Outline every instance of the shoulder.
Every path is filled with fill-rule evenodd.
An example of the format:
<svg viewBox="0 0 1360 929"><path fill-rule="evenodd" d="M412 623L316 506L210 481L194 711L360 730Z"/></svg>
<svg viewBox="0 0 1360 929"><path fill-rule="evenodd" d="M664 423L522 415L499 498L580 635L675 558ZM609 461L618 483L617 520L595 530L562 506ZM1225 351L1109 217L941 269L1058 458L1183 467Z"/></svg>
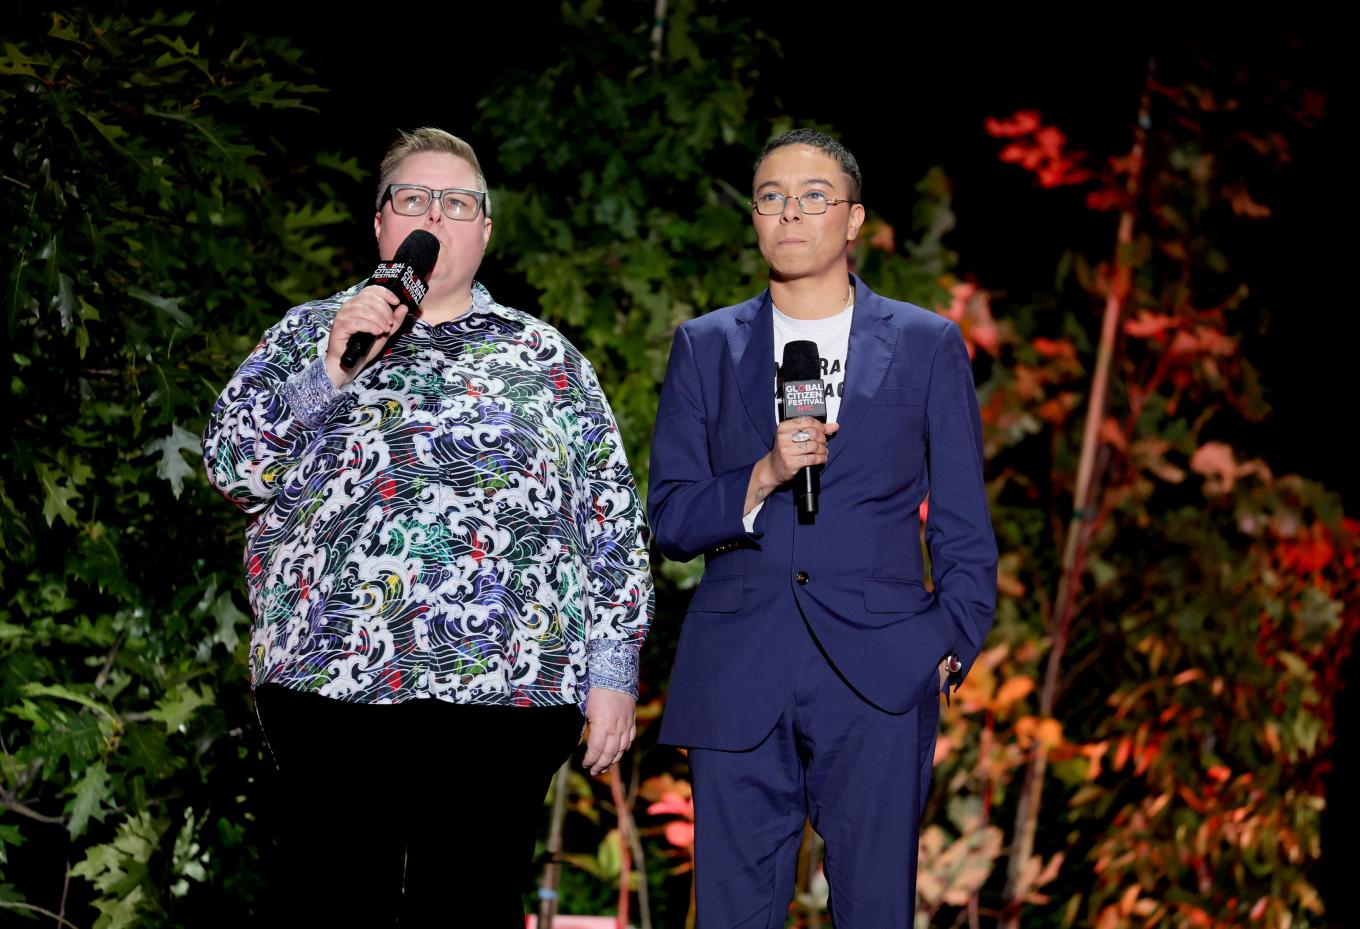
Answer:
<svg viewBox="0 0 1360 929"><path fill-rule="evenodd" d="M958 331L958 325L943 315L914 304L889 298L868 291L864 301L867 309L887 318L896 326L908 334L916 337L927 336L937 342L952 330Z"/></svg>
<svg viewBox="0 0 1360 929"><path fill-rule="evenodd" d="M501 304L496 303L489 309L499 318L513 324L519 334L518 339L543 347L545 356L558 357L569 362L584 361L584 357L567 336L554 326L529 312Z"/></svg>
<svg viewBox="0 0 1360 929"><path fill-rule="evenodd" d="M692 345L701 346L725 340L727 335L741 326L750 324L768 298L768 290L742 302L714 310L684 322L676 330L677 338L683 335Z"/></svg>
<svg viewBox="0 0 1360 929"><path fill-rule="evenodd" d="M573 343L568 337L553 325L526 311L504 305L493 301L487 308L491 313L514 326L517 334L514 339L535 347L533 357L546 366L553 367L560 365L568 378L574 380L583 380L587 386L593 389L598 385L598 378L591 362Z"/></svg>

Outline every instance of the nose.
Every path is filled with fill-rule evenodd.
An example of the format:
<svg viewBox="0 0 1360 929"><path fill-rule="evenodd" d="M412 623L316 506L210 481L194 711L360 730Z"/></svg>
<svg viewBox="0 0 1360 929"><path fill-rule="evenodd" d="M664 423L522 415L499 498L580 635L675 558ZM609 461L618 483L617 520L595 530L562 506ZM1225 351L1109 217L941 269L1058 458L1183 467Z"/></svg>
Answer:
<svg viewBox="0 0 1360 929"><path fill-rule="evenodd" d="M801 202L794 197L786 197L781 214L781 222L788 222L792 220L801 221Z"/></svg>
<svg viewBox="0 0 1360 929"><path fill-rule="evenodd" d="M442 198L434 198L426 214L426 222L436 222L442 224L443 220L442 209Z"/></svg>

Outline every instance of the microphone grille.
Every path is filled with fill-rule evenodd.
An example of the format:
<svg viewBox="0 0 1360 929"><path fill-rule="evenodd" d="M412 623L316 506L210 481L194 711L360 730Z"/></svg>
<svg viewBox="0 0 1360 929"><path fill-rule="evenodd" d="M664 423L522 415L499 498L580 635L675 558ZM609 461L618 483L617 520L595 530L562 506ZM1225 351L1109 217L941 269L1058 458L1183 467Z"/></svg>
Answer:
<svg viewBox="0 0 1360 929"><path fill-rule="evenodd" d="M784 380L809 380L819 378L821 374L819 350L815 342L807 340L799 340L786 343L783 352L780 374Z"/></svg>
<svg viewBox="0 0 1360 929"><path fill-rule="evenodd" d="M396 251L393 261L409 265L418 277L423 280L428 278L437 261L440 248L438 239L432 234L424 230L413 230L403 241Z"/></svg>

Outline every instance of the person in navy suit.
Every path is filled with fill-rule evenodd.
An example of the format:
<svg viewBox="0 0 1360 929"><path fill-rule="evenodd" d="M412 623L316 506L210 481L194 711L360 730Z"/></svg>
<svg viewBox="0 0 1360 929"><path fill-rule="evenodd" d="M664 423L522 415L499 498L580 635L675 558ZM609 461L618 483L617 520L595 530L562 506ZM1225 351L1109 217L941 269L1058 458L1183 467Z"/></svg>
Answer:
<svg viewBox="0 0 1360 929"><path fill-rule="evenodd" d="M860 170L852 154L832 136L797 129L771 141L758 158L753 184L752 217L760 250L770 270L769 289L752 299L686 322L676 331L655 425L648 510L661 553L681 562L705 555L705 568L682 627L660 741L688 748L695 800L697 909L700 929L782 928L793 895L796 859L806 819L823 836L831 915L837 929L907 929L913 922L919 825L931 774L941 691L959 687L994 622L997 553L984 482L981 426L969 355L957 324L925 309L879 296L849 271L847 247L864 223ZM785 343L816 341L828 392L828 423L807 417L778 422L775 372ZM790 482L799 468L822 465L819 510L812 519L798 514ZM919 513L928 495L925 543L930 552L932 585L926 586Z"/></svg>

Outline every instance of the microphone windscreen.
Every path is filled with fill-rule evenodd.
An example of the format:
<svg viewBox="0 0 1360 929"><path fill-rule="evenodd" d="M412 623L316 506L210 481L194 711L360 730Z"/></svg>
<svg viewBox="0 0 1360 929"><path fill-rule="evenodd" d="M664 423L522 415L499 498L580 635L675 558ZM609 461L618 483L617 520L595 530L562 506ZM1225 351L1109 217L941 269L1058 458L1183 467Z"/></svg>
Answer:
<svg viewBox="0 0 1360 929"><path fill-rule="evenodd" d="M807 340L799 340L785 343L779 375L784 381L820 379L820 358L817 343Z"/></svg>
<svg viewBox="0 0 1360 929"><path fill-rule="evenodd" d="M386 287L413 311L419 307L425 296L430 275L437 261L440 246L436 237L425 230L415 230L408 235L399 246L392 261L380 263L370 278L370 283Z"/></svg>
<svg viewBox="0 0 1360 929"><path fill-rule="evenodd" d="M809 416L825 421L827 414L825 398L825 383L821 380L820 359L817 343L807 340L790 341L785 346L779 373L780 417L785 420L803 416Z"/></svg>
<svg viewBox="0 0 1360 929"><path fill-rule="evenodd" d="M405 239L398 248L392 261L410 265L417 277L427 280L437 261L440 248L438 240L434 235L424 230L414 230Z"/></svg>

